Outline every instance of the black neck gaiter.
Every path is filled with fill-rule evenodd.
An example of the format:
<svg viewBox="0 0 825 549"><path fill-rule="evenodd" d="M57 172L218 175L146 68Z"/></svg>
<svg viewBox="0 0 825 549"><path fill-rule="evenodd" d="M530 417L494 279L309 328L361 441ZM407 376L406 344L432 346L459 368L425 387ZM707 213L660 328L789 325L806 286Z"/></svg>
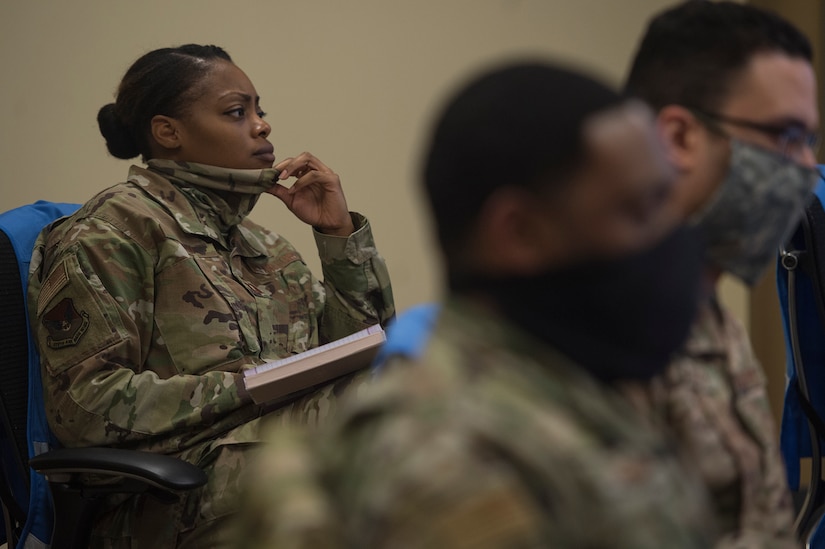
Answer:
<svg viewBox="0 0 825 549"><path fill-rule="evenodd" d="M503 315L527 332L566 355L603 382L648 379L661 372L687 337L699 301L702 266L702 249L697 232L681 226L653 248L641 253L609 261L593 262L529 277L464 277L451 279L451 289L459 294L478 293L492 299Z"/></svg>

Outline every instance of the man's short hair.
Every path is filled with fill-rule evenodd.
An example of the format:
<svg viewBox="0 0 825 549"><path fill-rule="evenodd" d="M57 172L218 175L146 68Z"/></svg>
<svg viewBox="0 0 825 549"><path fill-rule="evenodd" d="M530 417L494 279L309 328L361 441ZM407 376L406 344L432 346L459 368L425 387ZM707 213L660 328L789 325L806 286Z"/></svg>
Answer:
<svg viewBox="0 0 825 549"><path fill-rule="evenodd" d="M731 82L757 53L778 52L793 58L812 60L812 50L808 39L790 23L774 13L748 5L725 1L689 0L656 16L650 23L634 58L626 85L626 92L645 101L656 111L671 104L712 111L717 109L726 98Z"/></svg>
<svg viewBox="0 0 825 549"><path fill-rule="evenodd" d="M582 132L583 121L593 114L619 104L624 100L617 92L590 78L572 70L540 62L523 62L491 70L471 80L450 99L438 118L427 149L423 177L440 244L449 264L451 255L461 249L472 229L481 207L495 189L508 185L542 187L558 186L579 167L586 155Z"/></svg>

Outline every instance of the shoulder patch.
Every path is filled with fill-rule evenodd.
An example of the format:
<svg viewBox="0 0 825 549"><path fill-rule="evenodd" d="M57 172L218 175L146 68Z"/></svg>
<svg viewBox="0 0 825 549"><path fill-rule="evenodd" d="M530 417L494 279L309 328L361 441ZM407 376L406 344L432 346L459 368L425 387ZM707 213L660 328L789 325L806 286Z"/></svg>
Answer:
<svg viewBox="0 0 825 549"><path fill-rule="evenodd" d="M72 298L64 298L43 316L41 322L48 332L46 343L50 348L58 349L75 345L86 332L90 324L88 312L76 310Z"/></svg>
<svg viewBox="0 0 825 549"><path fill-rule="evenodd" d="M69 283L69 279L66 262L62 261L43 284L37 298L37 308L36 313L39 318L45 308L54 297Z"/></svg>

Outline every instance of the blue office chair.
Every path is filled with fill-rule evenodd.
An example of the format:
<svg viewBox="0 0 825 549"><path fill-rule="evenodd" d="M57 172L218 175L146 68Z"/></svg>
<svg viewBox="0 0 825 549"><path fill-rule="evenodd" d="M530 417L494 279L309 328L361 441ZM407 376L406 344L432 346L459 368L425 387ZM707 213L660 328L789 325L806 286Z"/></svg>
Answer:
<svg viewBox="0 0 825 549"><path fill-rule="evenodd" d="M798 511L795 527L800 539L812 543L811 547L825 548L825 535L818 533L825 497L825 484L822 480L822 458L825 453L825 329L825 202L825 179L821 179L798 227L781 251L777 267L777 284L786 345L786 362L787 382L780 436L790 489L805 496ZM810 476L811 481L807 489L800 489L801 458L811 458Z"/></svg>
<svg viewBox="0 0 825 549"><path fill-rule="evenodd" d="M162 499L175 500L179 492L201 487L207 480L204 472L193 465L172 457L142 452L109 448L61 448L50 432L44 413L38 351L29 334L29 325L25 299L29 268L34 242L41 229L53 221L77 210L78 205L39 201L0 214L0 366L0 486L5 528L0 537L11 548L26 549L51 547L55 549L88 547L89 537L97 512L105 497L114 493L150 493ZM87 484L86 473L112 478L114 483L103 486Z"/></svg>
<svg viewBox="0 0 825 549"><path fill-rule="evenodd" d="M417 358L423 351L429 339L440 310L440 305L435 303L423 303L411 307L401 312L386 326L386 340L379 350L372 364L372 375L379 375L390 358L399 356L411 359Z"/></svg>

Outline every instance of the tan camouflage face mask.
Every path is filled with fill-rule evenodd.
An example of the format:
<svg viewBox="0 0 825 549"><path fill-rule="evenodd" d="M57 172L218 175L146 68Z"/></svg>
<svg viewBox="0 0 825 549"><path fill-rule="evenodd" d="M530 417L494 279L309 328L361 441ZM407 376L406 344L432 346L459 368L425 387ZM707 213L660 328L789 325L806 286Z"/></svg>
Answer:
<svg viewBox="0 0 825 549"><path fill-rule="evenodd" d="M230 169L196 163L156 159L148 160L149 168L173 179L178 179L199 187L244 194L259 195L273 187L278 180L281 171L273 168L263 169Z"/></svg>
<svg viewBox="0 0 825 549"><path fill-rule="evenodd" d="M153 159L148 161L148 168L164 177L177 186L180 192L188 196L191 204L198 209L203 210L208 218L214 220L220 232L226 234L249 214L262 194L274 185L280 172L274 169L250 170L230 169L195 163Z"/></svg>
<svg viewBox="0 0 825 549"><path fill-rule="evenodd" d="M739 278L748 285L754 285L777 253L778 249L801 218L806 205L812 197L812 191L820 175L816 170L803 166L778 154L732 138L729 172L709 204L691 220L699 229L705 239L707 262Z"/></svg>

